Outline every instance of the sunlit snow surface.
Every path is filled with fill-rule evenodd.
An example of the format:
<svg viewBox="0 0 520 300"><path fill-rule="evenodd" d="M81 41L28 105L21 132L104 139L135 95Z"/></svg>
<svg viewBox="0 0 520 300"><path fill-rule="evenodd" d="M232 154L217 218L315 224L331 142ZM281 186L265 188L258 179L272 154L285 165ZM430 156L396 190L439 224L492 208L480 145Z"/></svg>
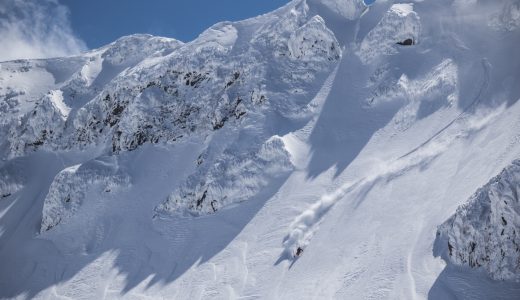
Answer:
<svg viewBox="0 0 520 300"><path fill-rule="evenodd" d="M295 0L279 10L246 21L217 23L190 43L146 35L129 36L79 56L44 60L24 60L0 63L0 298L81 299L124 298L217 299L520 299L518 163L520 156L520 68L520 18L518 1L465 0L377 1L368 8L359 0Z"/></svg>

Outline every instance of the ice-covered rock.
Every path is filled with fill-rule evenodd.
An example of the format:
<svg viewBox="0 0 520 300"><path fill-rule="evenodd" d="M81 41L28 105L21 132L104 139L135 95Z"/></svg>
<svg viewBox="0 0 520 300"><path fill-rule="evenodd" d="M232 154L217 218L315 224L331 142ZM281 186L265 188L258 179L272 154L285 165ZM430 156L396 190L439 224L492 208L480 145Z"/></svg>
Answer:
<svg viewBox="0 0 520 300"><path fill-rule="evenodd" d="M462 265L485 270L491 278L498 280L507 280L520 281L520 160L516 160L488 183L481 188L470 198L468 203L460 207L454 215L439 227L437 241L440 246L441 255L447 260L457 265Z"/></svg>
<svg viewBox="0 0 520 300"><path fill-rule="evenodd" d="M110 157L99 158L86 163L69 167L61 171L55 178L44 201L43 214L40 231L43 232L47 231L71 217L78 211L87 197L97 198L101 198L103 194L113 193L130 186L130 178L119 166L117 157L114 156Z"/></svg>
<svg viewBox="0 0 520 300"><path fill-rule="evenodd" d="M292 57L306 61L313 60L321 61L324 57L332 61L340 58L341 54L341 49L333 33L327 28L323 19L319 16L314 16L311 20L295 31L291 36L288 42L289 51Z"/></svg>
<svg viewBox="0 0 520 300"><path fill-rule="evenodd" d="M156 212L161 214L166 213L189 214L197 216L216 212L222 208L234 203L242 202L254 196L273 179L279 178L291 170L293 166L290 160L290 155L286 149L283 140L277 135L268 140L255 152L237 154L230 150L225 151L209 168L203 169L189 177L187 182L168 197L166 201L157 207ZM202 164L204 157L200 157L198 163Z"/></svg>
<svg viewBox="0 0 520 300"><path fill-rule="evenodd" d="M333 63L341 58L341 50L335 36L325 25L324 21L318 16L307 19L307 6L299 5L289 13L287 18L282 18L259 29L252 38L252 42L256 49L250 53L248 60L252 65L245 70L235 71L225 85L229 89L249 97L232 98L228 92L220 96L220 101L213 106L211 112L204 119L208 120L212 130L219 130L227 123L240 118L247 113L252 114L238 127L259 126L264 122L269 122L268 117L263 113L274 112L290 118L292 113L301 109L308 102L299 102L293 97L281 97L285 93L290 93L288 87L312 84L319 72L329 70ZM213 138L205 153L200 155L198 171L190 176L185 183L170 195L167 200L156 208L157 213L175 213L201 215L215 212L231 204L245 201L259 192L272 179L283 174L293 168L282 140L278 136L262 137L263 133L257 138L247 139L247 141L227 142L227 146L222 146L217 138ZM256 57L258 49L267 50L269 60L280 62L266 69ZM276 84L279 91L275 94L272 86L262 86L265 76L276 73L281 81ZM208 75L212 79L205 83L205 93L212 89L212 85L218 79ZM247 136L258 134L245 129L243 133ZM241 90L245 86L249 86L248 90ZM259 97L257 91L263 91ZM204 107L196 111L203 112ZM262 60L267 58L264 53Z"/></svg>
<svg viewBox="0 0 520 300"><path fill-rule="evenodd" d="M0 63L0 111L5 112L5 117L0 122L0 147L11 149L2 153L6 157L12 157L21 156L38 148L46 148L52 150L70 148L67 142L71 135L73 120L77 118L76 111L93 99L112 81L127 70L135 66L145 59L151 60L167 55L183 44L175 39L156 37L149 35L131 35L120 39L106 46L78 56L43 60L19 60ZM63 121L54 118L53 111L62 116ZM63 131L67 133L61 136L56 133ZM54 143L54 139L59 139L59 143ZM67 121L70 113L71 121ZM48 126L53 126L52 132Z"/></svg>
<svg viewBox="0 0 520 300"><path fill-rule="evenodd" d="M390 8L379 22L366 36L361 43L357 53L361 60L365 63L370 63L376 60L381 56L386 55L392 55L397 53L398 43L405 44L415 44L419 42L419 38L421 27L419 15L413 9L413 4L408 3L404 4L394 4Z"/></svg>
<svg viewBox="0 0 520 300"><path fill-rule="evenodd" d="M10 154L12 157L21 155L27 151L27 149L35 150L44 145L49 148L55 146L56 141L60 138L67 118L71 109L63 102L63 96L61 90L51 90L48 94L41 98L32 111L28 113L10 128L11 131L8 136L10 148Z"/></svg>

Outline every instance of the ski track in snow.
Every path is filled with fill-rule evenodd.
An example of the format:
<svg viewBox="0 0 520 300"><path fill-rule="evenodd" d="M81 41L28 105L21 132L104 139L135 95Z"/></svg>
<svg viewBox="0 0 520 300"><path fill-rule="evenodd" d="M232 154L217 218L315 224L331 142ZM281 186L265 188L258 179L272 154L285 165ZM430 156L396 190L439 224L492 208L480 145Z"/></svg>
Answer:
<svg viewBox="0 0 520 300"><path fill-rule="evenodd" d="M419 147L390 163L380 162L377 169L371 170L369 175L354 182L348 181L333 192L324 195L307 209L295 218L289 228L289 232L284 239L283 244L285 253L281 255L293 259L298 258L297 252L299 248L303 250L309 245L310 241L317 231L325 216L336 203L350 195L354 198L360 198L355 195L381 181L389 181L393 178L410 171L411 169L424 167L439 155L446 149L456 140L469 135L473 130L477 130L483 127L488 123L493 121L498 115L491 114L487 119L482 117L478 114L465 121L468 125L462 129L457 129L457 133L449 133L443 136L447 129L457 122L462 120L462 115L467 111L465 110L452 122ZM479 96L473 102L477 101L481 97ZM413 278L410 272L410 278Z"/></svg>
<svg viewBox="0 0 520 300"><path fill-rule="evenodd" d="M415 152L429 143L434 139L441 134L450 127L456 122L465 116L471 109L476 107L481 100L483 94L487 89L489 84L490 78L490 70L491 66L489 62L486 58L483 58L481 64L482 64L484 76L483 81L479 90L473 101L465 108L463 110L459 115L442 128L420 145L408 152L399 158L403 158Z"/></svg>

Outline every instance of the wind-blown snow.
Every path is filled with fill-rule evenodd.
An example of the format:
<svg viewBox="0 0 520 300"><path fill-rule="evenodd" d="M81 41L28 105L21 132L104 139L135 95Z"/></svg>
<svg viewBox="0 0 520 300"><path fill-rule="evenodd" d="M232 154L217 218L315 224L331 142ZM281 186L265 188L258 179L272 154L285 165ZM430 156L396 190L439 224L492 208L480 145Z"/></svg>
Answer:
<svg viewBox="0 0 520 300"><path fill-rule="evenodd" d="M69 18L70 12L67 7L56 1L49 0L31 1L3 0L0 4L0 43L2 46L0 49L0 61L4 61L25 58L45 58L78 54L86 49L85 43L76 36L72 29Z"/></svg>

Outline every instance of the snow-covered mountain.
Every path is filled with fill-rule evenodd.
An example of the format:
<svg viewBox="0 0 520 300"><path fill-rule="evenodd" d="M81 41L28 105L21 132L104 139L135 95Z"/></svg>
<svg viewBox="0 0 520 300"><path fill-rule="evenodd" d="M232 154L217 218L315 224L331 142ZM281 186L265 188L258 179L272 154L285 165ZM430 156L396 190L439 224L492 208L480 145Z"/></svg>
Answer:
<svg viewBox="0 0 520 300"><path fill-rule="evenodd" d="M190 43L146 35L126 36L107 46L77 56L40 60L0 62L0 298L103 298L242 299L518 299L520 295L520 208L519 204L520 112L520 56L520 3L515 0L468 0L378 1L368 8L361 0L295 0L276 11L244 21L217 23Z"/></svg>

